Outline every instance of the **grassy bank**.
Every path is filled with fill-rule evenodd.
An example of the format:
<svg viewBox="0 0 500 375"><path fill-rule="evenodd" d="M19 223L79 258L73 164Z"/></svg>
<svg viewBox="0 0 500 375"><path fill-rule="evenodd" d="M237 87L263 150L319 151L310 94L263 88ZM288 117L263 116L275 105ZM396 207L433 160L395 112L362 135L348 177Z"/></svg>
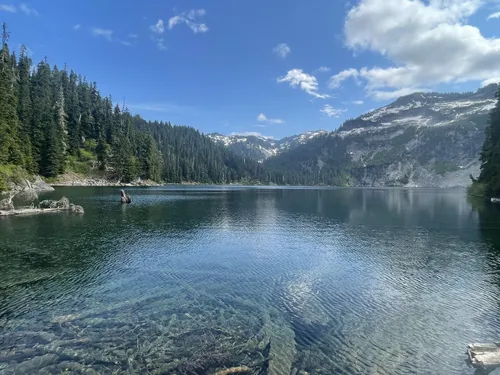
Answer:
<svg viewBox="0 0 500 375"><path fill-rule="evenodd" d="M25 169L19 166L8 164L10 165L0 165L0 192L3 192L9 190L12 183L16 184L21 182L22 180L27 179L33 182L33 176L28 173Z"/></svg>

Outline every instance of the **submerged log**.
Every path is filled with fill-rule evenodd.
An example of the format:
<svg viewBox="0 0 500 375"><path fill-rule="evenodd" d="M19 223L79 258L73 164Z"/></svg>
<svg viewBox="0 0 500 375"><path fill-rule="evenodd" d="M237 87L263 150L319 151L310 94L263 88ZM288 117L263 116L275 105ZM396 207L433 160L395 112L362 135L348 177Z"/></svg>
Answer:
<svg viewBox="0 0 500 375"><path fill-rule="evenodd" d="M249 367L245 366L237 366L239 367L234 367L222 370L215 373L214 375L230 375L234 374L247 373L251 372L251 369Z"/></svg>
<svg viewBox="0 0 500 375"><path fill-rule="evenodd" d="M131 202L131 198L128 196L126 194L124 190L122 190L120 191L121 195L121 203L124 204L130 204Z"/></svg>
<svg viewBox="0 0 500 375"><path fill-rule="evenodd" d="M467 351L469 359L470 364L481 372L487 374L500 367L500 343L474 343L468 345Z"/></svg>

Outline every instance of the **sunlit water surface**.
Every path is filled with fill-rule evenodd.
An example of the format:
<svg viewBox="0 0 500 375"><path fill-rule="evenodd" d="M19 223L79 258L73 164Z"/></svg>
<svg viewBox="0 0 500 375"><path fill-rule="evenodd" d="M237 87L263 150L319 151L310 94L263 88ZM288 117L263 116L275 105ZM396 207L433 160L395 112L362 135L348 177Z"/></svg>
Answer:
<svg viewBox="0 0 500 375"><path fill-rule="evenodd" d="M489 205L467 201L463 190L292 189L227 187L164 188L130 189L134 204L121 206L116 188L60 188L45 197L66 197L85 208L84 216L61 214L0 219L0 374L37 373L94 373L209 374L238 365L251 374L473 374L464 361L467 343L500 340L500 210Z"/></svg>

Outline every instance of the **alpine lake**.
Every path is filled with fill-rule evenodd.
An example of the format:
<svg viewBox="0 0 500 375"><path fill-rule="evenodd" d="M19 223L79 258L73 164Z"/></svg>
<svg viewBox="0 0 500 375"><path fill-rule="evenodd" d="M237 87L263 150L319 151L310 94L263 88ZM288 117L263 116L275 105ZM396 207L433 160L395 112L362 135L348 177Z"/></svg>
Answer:
<svg viewBox="0 0 500 375"><path fill-rule="evenodd" d="M206 186L170 186L159 188L127 188L133 204L120 205L119 187L67 187L40 196L40 200L65 197L86 209L83 215L60 213L0 219L0 374L255 374L268 375L369 374L474 374L474 369L467 367L465 351L470 342L500 342L500 207L468 198L463 189L355 189Z"/></svg>

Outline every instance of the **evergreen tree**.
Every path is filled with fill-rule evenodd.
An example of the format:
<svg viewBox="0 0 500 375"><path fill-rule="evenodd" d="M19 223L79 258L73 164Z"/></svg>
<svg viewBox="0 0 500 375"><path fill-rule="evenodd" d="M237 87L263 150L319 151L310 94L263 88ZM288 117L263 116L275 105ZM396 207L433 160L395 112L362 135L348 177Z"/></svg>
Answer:
<svg viewBox="0 0 500 375"><path fill-rule="evenodd" d="M17 69L18 73L18 88L17 92L18 100L18 116L20 124L20 136L22 151L24 155L24 165L27 170L32 173L36 172L32 152L31 129L31 122L33 114L32 109L32 105L30 93L31 87L31 72L32 60L28 57L26 47L22 44L20 57Z"/></svg>
<svg viewBox="0 0 500 375"><path fill-rule="evenodd" d="M66 168L78 173L90 173L96 166L110 177L127 183L138 178L170 182L197 181L211 183L225 183L240 180L257 180L264 177L270 180L274 178L272 174L263 172L262 166L253 160L245 160L191 128L162 122L147 122L138 115L132 116L126 108L113 107L112 97L101 97L96 83L91 84L74 72L50 67L46 59L40 62L32 72L32 60L27 55L26 47L21 47L19 62L14 54L10 54L8 44L8 34L4 25L2 47L0 53L0 165L11 163L23 167L30 172L49 177L55 177L64 172Z"/></svg>
<svg viewBox="0 0 500 375"><path fill-rule="evenodd" d="M4 22L2 36L2 48L0 51L0 164L12 163L20 165L24 164L20 147L20 143L18 131L19 129L19 124L17 112L17 105L15 85L16 81L15 70L15 62L12 61L12 57L9 52L8 41L9 36L6 26Z"/></svg>
<svg viewBox="0 0 500 375"><path fill-rule="evenodd" d="M486 135L482 151L480 156L481 166L481 173L478 182L484 184L486 188L486 195L492 197L500 197L500 88L496 94L497 102L495 108L490 113L489 122L486 131Z"/></svg>

